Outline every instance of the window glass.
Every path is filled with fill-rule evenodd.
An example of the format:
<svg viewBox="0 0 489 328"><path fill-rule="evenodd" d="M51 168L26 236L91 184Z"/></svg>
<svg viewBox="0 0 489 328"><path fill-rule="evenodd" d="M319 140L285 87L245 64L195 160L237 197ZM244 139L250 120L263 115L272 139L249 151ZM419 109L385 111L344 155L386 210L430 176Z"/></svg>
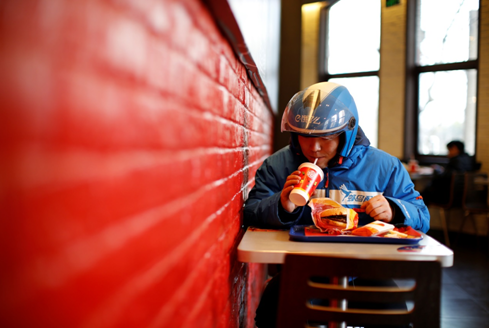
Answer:
<svg viewBox="0 0 489 328"><path fill-rule="evenodd" d="M475 152L475 128L476 106L476 81L477 73L475 69L469 70L458 70L421 73L419 77L419 112L418 153L424 155L447 155L446 144L453 140L459 140L464 142L467 153L473 156Z"/></svg>
<svg viewBox="0 0 489 328"><path fill-rule="evenodd" d="M355 100L358 109L360 125L374 147L378 147L378 119L379 97L379 81L378 72L380 65L380 40L381 6L380 0L341 0L329 8L327 24L325 61L328 81L338 83L348 88ZM348 73L348 77L336 77L334 76ZM354 76L363 73L364 76ZM364 72L369 72L367 77Z"/></svg>
<svg viewBox="0 0 489 328"><path fill-rule="evenodd" d="M328 21L326 49L327 70L329 74L375 71L379 70L380 60L380 39L381 5L380 0L371 1L359 0L341 0L330 8Z"/></svg>
<svg viewBox="0 0 489 328"><path fill-rule="evenodd" d="M367 77L337 78L330 78L329 81L343 85L350 91L355 101L358 110L359 120L359 124L369 140L370 140L372 146L377 147L378 143L378 114L379 92L379 80L378 76L369 76Z"/></svg>
<svg viewBox="0 0 489 328"><path fill-rule="evenodd" d="M417 45L418 64L422 66L448 63L461 62L477 59L478 21L479 0L418 0L418 16Z"/></svg>

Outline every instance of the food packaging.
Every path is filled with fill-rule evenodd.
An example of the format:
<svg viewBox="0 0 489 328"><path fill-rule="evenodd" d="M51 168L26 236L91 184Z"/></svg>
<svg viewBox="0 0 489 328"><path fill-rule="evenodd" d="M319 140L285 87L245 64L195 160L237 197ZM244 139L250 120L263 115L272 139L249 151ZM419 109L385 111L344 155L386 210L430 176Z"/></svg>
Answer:
<svg viewBox="0 0 489 328"><path fill-rule="evenodd" d="M395 227L394 225L381 221L373 221L359 228L353 230L351 234L353 235L360 236L376 236L381 235L388 232L389 231L394 229Z"/></svg>
<svg viewBox="0 0 489 328"><path fill-rule="evenodd" d="M404 234L408 237L405 238L422 238L422 234L415 230L411 227L407 225L401 224L396 224L396 228L393 230Z"/></svg>

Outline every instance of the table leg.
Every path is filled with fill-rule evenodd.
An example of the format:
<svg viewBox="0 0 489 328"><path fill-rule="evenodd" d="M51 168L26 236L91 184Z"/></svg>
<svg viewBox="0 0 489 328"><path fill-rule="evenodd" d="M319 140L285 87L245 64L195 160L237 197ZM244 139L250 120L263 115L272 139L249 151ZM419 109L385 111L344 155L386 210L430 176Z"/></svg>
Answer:
<svg viewBox="0 0 489 328"><path fill-rule="evenodd" d="M346 277L333 277L331 283L333 284L340 285L345 288L347 287L348 283L348 278ZM331 300L331 307L337 307L343 309L341 310L346 310L347 308L347 301L346 299L343 299L339 300ZM346 322L329 322L328 324L328 328L346 328Z"/></svg>

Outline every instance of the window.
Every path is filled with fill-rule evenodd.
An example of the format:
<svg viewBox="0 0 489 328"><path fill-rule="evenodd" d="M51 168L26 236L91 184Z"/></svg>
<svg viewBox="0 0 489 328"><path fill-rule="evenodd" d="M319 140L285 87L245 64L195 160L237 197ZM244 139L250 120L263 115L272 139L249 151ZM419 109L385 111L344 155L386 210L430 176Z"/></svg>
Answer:
<svg viewBox="0 0 489 328"><path fill-rule="evenodd" d="M407 47L413 51L408 58L408 71L411 76L406 96L415 99L407 108L412 118L411 128L408 124L406 131L414 131L408 138L406 147L408 151L405 156L415 155L419 160L429 163L442 162L441 156L447 155L446 144L453 140L464 141L467 153L474 156L476 143L476 120L478 52L479 0L417 0L415 8L409 8L409 14L415 16L411 21L415 26L415 34Z"/></svg>
<svg viewBox="0 0 489 328"><path fill-rule="evenodd" d="M378 74L380 63L380 39L381 5L380 0L367 1L363 0L342 0L325 7L322 14L323 30L323 41L322 66L320 66L320 80L333 82L341 84L348 88L355 100L358 109L360 125L369 139L372 146L377 147L378 141L379 78Z"/></svg>

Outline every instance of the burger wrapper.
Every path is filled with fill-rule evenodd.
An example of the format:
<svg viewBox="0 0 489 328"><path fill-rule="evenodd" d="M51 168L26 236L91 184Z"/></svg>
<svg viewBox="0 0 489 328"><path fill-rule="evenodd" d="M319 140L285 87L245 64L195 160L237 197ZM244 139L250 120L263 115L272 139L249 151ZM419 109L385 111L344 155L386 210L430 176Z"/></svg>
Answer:
<svg viewBox="0 0 489 328"><path fill-rule="evenodd" d="M346 228L342 228L337 226L328 224L321 219L320 213L327 209L336 208L344 208L344 207L335 201L329 198L314 198L309 201L308 206L312 209L311 213L314 224L320 231L330 234L335 235L341 235L350 234L352 230L356 228L358 224L358 214L353 209L345 208L347 212L346 224Z"/></svg>
<svg viewBox="0 0 489 328"><path fill-rule="evenodd" d="M381 221L374 221L352 231L352 235L361 236L376 236L381 235L389 231L394 230L395 226Z"/></svg>

